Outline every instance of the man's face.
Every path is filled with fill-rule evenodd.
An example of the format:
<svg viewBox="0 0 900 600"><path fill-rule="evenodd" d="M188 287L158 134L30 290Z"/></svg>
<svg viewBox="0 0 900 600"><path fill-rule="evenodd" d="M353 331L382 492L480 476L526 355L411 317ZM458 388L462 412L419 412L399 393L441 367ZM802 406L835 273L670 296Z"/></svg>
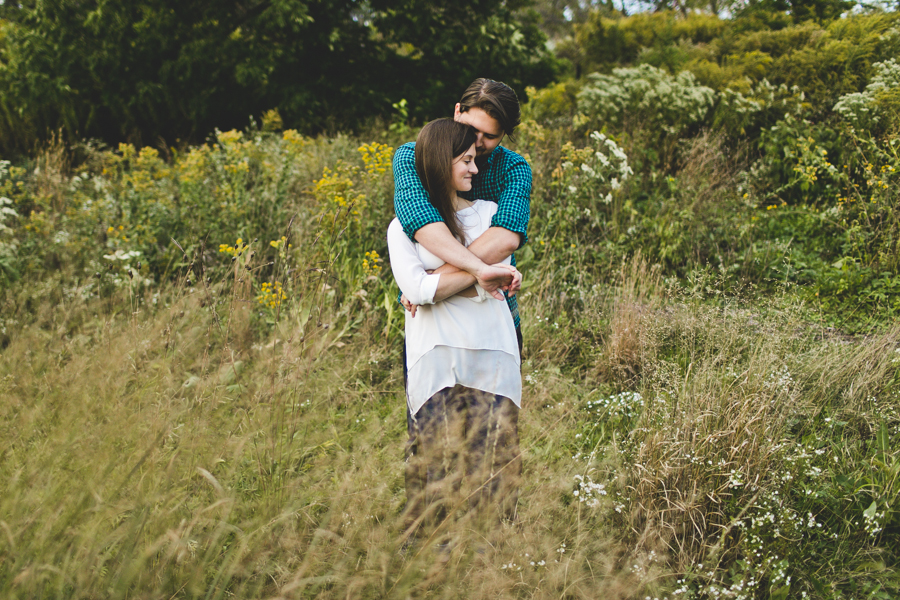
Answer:
<svg viewBox="0 0 900 600"><path fill-rule="evenodd" d="M460 106L458 102L455 108L454 119L459 122L469 125L475 129L477 136L475 145L476 149L476 155L480 157L489 155L500 143L504 133L499 122L483 110L479 108L474 107L464 112L460 112Z"/></svg>

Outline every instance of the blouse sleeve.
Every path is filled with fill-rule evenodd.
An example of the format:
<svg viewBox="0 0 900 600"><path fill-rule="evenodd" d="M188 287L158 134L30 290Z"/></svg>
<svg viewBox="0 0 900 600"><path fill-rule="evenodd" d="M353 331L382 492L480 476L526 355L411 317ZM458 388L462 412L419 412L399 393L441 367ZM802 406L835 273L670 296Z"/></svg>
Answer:
<svg viewBox="0 0 900 600"><path fill-rule="evenodd" d="M395 218L389 226L387 238L391 270L400 289L410 302L417 305L434 304L434 298L438 285L440 275L427 273L418 255L415 245L404 232L400 221Z"/></svg>

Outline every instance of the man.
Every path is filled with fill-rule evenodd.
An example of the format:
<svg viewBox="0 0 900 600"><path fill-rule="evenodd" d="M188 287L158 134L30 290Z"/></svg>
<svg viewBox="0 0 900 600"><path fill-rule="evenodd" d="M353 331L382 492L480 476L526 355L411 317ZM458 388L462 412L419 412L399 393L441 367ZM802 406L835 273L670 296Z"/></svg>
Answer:
<svg viewBox="0 0 900 600"><path fill-rule="evenodd" d="M476 283L499 299L505 298L512 315L521 356L522 340L516 293L520 284L506 269L495 266L526 242L532 183L531 169L522 156L499 145L505 135L512 135L520 120L520 107L514 91L502 83L480 77L468 87L454 108L454 119L471 126L476 132L476 164L478 172L473 178L472 191L459 194L469 200L483 199L499 204L490 227L466 248L455 238L430 202L416 172L414 143L405 144L396 151L393 160L395 187L395 213L406 235L446 263L434 272L466 271L470 276L460 280L456 294L474 296ZM407 533L412 535L427 516L429 478L428 467L419 455L419 441L435 437L434 422L444 428L445 439L451 431L468 431L464 435L486 442L488 430L498 437L493 452L499 469L469 499L470 503L494 506L502 517L515 518L521 463L518 441L518 407L508 398L477 393L472 402L458 401L449 409L432 398L414 414L407 410L408 439L406 449ZM405 307L415 316L416 307L401 297ZM468 459L468 470L477 467ZM404 351L404 377L407 368Z"/></svg>
<svg viewBox="0 0 900 600"><path fill-rule="evenodd" d="M476 283L500 299L499 290L509 291L507 301L515 324L521 350L522 343L520 321L515 293L518 282L513 282L509 274L490 267L513 253L527 241L532 175L530 167L521 156L499 145L505 135L512 135L520 120L520 108L515 92L505 84L480 77L468 87L454 108L454 119L472 126L477 131L476 162L479 172L473 179L473 191L461 194L469 200L482 199L497 202L498 210L488 230L467 248L454 238L431 203L415 171L414 143L405 144L398 149L393 160L393 171L395 182L395 212L407 235L447 263L435 273L464 270L470 274L469 287ZM473 295L475 290L459 289L463 295ZM406 308L414 311L415 307L404 302Z"/></svg>

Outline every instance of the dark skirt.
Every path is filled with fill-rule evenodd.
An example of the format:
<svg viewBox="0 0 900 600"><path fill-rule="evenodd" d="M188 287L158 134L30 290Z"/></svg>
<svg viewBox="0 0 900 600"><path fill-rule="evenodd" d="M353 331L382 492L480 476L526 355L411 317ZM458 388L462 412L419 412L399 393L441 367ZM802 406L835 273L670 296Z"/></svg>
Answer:
<svg viewBox="0 0 900 600"><path fill-rule="evenodd" d="M413 416L407 409L408 441L406 447L406 524L409 532L414 532L424 523L438 525L457 509L494 521L498 518L515 519L521 465L518 437L518 408L509 398L457 385L443 390L432 396Z"/></svg>

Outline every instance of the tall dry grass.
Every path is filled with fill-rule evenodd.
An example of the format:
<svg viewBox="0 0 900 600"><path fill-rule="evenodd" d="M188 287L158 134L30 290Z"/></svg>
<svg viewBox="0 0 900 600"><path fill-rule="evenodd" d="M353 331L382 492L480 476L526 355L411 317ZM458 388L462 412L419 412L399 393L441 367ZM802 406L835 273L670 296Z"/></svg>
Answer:
<svg viewBox="0 0 900 600"><path fill-rule="evenodd" d="M526 392L520 427L524 467L518 522L487 525L460 508L433 539L406 549L402 524L404 411L398 340L386 340L380 325L342 334L342 305L330 304L322 280L310 277L305 294L319 293L318 312L288 311L271 335L252 334L248 344L218 321L207 296L238 291L230 274L217 283L175 286L159 298L159 311L105 312L94 302L64 301L12 336L0 359L0 471L5 491L0 501L0 588L6 597L237 597L632 598L673 596L675 576L693 572L698 564L715 564L714 576L691 580L717 584L746 555L747 532L739 523L758 513L764 498L793 493L784 473L803 479L794 462L798 443L823 413L846 416L859 440L872 435L879 416L868 399L891 391L898 332L862 341L823 340L790 310L761 312L738 302L717 308L686 297L663 295L647 264L638 259L623 267L620 284L592 300L600 330L595 355L584 365L560 363L552 352L532 353L525 365ZM645 404L630 417L593 411L597 401L632 385ZM526 329L526 344L550 338L547 324ZM559 299L533 296L523 306L524 315L542 313L541 303ZM757 564L757 575L772 578L773 565Z"/></svg>
<svg viewBox="0 0 900 600"><path fill-rule="evenodd" d="M451 540L450 550L428 542L406 551L402 546L404 404L397 341L385 345L381 329L340 337L340 308L319 297L315 313L290 312L272 337L251 339L249 344L213 310L212 296L231 294L239 306L243 287L230 276L209 284L188 267L181 283L157 298L161 310L130 311L127 298L119 294L120 312L105 313L94 303L64 302L12 336L0 359L3 454L0 469L6 491L1 500L0 590L10 597L488 597L512 597L529 588L533 597L630 597L636 581L617 564L618 542L611 532L602 535L601 513L558 501L570 494L577 465L567 465L557 446L566 443L559 425L572 418L572 406L550 406L559 389L575 383L550 380L535 389L522 428L527 466L518 523L487 527L462 511L444 525L442 540ZM311 278L306 292L325 294L322 280ZM534 452L551 458L549 462L530 459Z"/></svg>
<svg viewBox="0 0 900 600"><path fill-rule="evenodd" d="M530 258L532 285L521 299L525 338L525 401L519 425L524 468L517 523L489 524L465 510L464 497L432 538L405 547L403 460L405 411L400 362L401 314L386 276L363 274L359 241L342 233L354 226L371 244L389 209L379 203L358 224L327 227L310 190L323 165L352 155L354 144L304 141L309 171L290 180L297 220L280 226L295 255L272 252L269 239L252 239L237 256L214 254L199 242L174 251L162 286L137 285L125 267L25 282L5 295L0 373L0 591L3 597L572 598L840 597L852 585L870 595L894 590L900 456L893 448L900 427L898 332L854 340L809 326L808 309L786 297L746 301L707 281L679 289L642 255L630 256L609 279L599 280L594 247L562 235ZM269 311L254 295L261 280L282 283L289 297ZM701 154L697 174L683 173L686 189L697 189L717 164L714 153ZM366 194L384 199L384 181L367 183ZM712 192L696 200L700 209L716 203ZM336 224L350 209L328 214ZM43 188L51 197L55 179L49 177Z"/></svg>

